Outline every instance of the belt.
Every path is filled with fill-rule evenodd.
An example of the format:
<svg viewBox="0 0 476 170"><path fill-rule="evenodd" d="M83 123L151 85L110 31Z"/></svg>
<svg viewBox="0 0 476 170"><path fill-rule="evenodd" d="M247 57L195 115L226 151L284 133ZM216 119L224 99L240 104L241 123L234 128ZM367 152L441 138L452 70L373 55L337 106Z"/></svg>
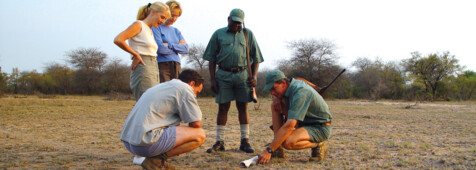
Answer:
<svg viewBox="0 0 476 170"><path fill-rule="evenodd" d="M235 73L237 73L247 68L246 66L238 67L228 68L220 66L219 65L219 69L223 70L224 71Z"/></svg>
<svg viewBox="0 0 476 170"><path fill-rule="evenodd" d="M322 123L302 123L299 125L300 127L305 126L322 125L320 126L330 126L331 124L331 122L326 122Z"/></svg>

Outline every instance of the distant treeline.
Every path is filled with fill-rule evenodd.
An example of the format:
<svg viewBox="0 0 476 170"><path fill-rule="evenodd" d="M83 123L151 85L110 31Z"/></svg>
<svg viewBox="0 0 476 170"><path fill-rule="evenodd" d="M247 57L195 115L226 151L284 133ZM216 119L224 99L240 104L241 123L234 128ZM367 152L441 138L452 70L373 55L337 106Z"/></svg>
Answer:
<svg viewBox="0 0 476 170"><path fill-rule="evenodd" d="M413 51L410 58L399 61L384 62L378 58L358 57L347 70L324 94L324 98L349 99L367 99L374 100L383 99L406 100L468 100L475 99L476 81L476 75L475 71L465 70L459 64L456 58L448 52L428 54L424 55ZM107 94L112 92L128 94L132 93L129 87L130 61L125 62L118 59L109 59L105 53L95 48L81 48L66 52L67 65L55 63L46 65L44 72L40 73L36 71L19 71L17 67L12 70L11 74L3 73L0 67L0 95L9 94L69 94L98 95ZM302 77L319 86L324 86L334 78L344 67L337 65L336 45L331 41L324 39L304 39L287 42L287 46L292 52L292 56L279 62L275 69L281 70L289 77ZM205 87L200 96L214 96L210 89L208 64L202 57L204 50L204 46L191 44L188 55L183 56L185 63L202 74L205 80ZM265 82L265 76L272 69L260 69L258 77L258 96L268 96L269 92L262 92Z"/></svg>

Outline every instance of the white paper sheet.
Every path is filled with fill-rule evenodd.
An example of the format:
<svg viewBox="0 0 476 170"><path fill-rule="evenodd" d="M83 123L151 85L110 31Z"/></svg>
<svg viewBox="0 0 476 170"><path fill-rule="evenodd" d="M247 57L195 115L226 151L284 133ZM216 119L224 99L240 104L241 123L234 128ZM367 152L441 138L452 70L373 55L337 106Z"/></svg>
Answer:
<svg viewBox="0 0 476 170"><path fill-rule="evenodd" d="M256 157L253 157L249 159L245 160L241 162L240 161L240 165L241 165L247 168L251 166L252 165L256 165L258 158L258 156L254 156Z"/></svg>

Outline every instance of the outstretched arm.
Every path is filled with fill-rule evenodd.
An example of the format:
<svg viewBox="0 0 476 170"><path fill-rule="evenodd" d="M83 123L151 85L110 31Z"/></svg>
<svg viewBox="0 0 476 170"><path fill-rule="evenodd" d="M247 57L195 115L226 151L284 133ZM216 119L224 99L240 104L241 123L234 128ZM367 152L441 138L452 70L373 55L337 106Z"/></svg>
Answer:
<svg viewBox="0 0 476 170"><path fill-rule="evenodd" d="M270 147L273 151L277 149L291 134L293 131L293 130L297 123L297 120L293 119L288 119L280 129L279 129L270 145L267 147ZM258 163L267 163L270 161L271 155L267 150L264 150L260 155L258 158L257 164Z"/></svg>

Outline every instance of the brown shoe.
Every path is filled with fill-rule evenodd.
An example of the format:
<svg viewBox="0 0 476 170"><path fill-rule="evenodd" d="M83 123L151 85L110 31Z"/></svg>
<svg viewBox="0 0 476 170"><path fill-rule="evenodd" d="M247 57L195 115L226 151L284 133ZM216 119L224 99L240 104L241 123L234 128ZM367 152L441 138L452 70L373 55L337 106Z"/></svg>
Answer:
<svg viewBox="0 0 476 170"><path fill-rule="evenodd" d="M164 157L162 153L161 155L160 155L153 157L148 157L142 162L141 167L147 170L155 170L164 169L168 169L172 170L176 168L172 165L168 164L166 160L167 158L167 156Z"/></svg>
<svg viewBox="0 0 476 170"><path fill-rule="evenodd" d="M310 156L309 161L322 161L325 157L325 156L327 153L327 148L325 144L323 143L325 142L320 142L322 143L318 143L318 146L314 148L311 148L311 158Z"/></svg>
<svg viewBox="0 0 476 170"><path fill-rule="evenodd" d="M271 157L280 158L285 158L286 156L285 151L284 153L284 148L282 146L278 147L275 151L274 150ZM271 144L269 143L264 146L267 147Z"/></svg>
<svg viewBox="0 0 476 170"><path fill-rule="evenodd" d="M285 158L286 156L284 150L285 149L281 146L279 147L274 151L273 150L272 157L282 158Z"/></svg>
<svg viewBox="0 0 476 170"><path fill-rule="evenodd" d="M218 151L225 151L224 142L222 141L216 141L216 143L210 148L205 152L210 153L214 153Z"/></svg>

